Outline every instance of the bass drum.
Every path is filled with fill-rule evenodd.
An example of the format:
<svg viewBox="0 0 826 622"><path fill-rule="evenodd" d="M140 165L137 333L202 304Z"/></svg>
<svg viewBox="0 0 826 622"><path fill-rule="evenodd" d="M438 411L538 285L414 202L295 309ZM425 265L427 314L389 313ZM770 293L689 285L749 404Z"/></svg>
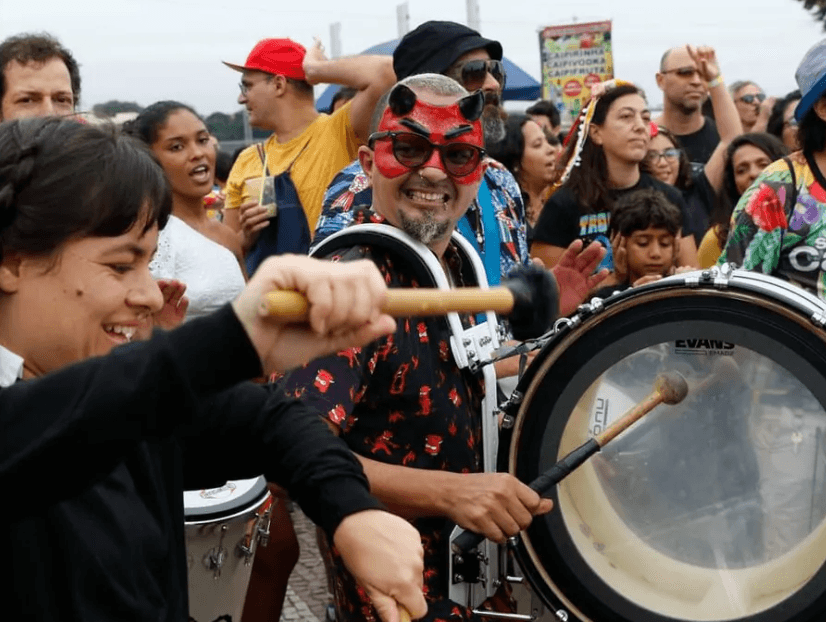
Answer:
<svg viewBox="0 0 826 622"><path fill-rule="evenodd" d="M511 404L505 408L505 429L499 467L527 483L647 396L658 374L675 370L686 378L690 390L681 404L658 406L563 481L551 493L555 507L513 542L518 563L532 588L560 619L596 622L822 622L826 617L826 354L826 304L784 281L748 272L715 269L670 278L587 304L547 342L518 386Z"/></svg>

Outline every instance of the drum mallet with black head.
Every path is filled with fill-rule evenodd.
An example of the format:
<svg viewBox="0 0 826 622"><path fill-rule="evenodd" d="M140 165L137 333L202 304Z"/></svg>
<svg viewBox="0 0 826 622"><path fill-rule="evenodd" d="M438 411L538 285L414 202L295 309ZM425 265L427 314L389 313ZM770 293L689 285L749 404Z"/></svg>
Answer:
<svg viewBox="0 0 826 622"><path fill-rule="evenodd" d="M549 330L559 311L559 293L556 281L550 272L537 266L525 266L515 271L499 286L486 289L465 287L446 290L430 288L390 288L381 311L395 317L444 315L453 312L476 313L490 311L508 316L514 338L521 341L541 336ZM265 314L292 322L306 322L308 315L308 302L302 294L291 291L272 291L265 295L262 305Z"/></svg>
<svg viewBox="0 0 826 622"><path fill-rule="evenodd" d="M630 409L602 432L593 437L569 453L530 483L529 487L542 496L617 436L652 410L661 403L672 405L682 402L688 393L688 385L684 377L677 372L666 372L657 376L654 383L653 391L639 403ZM484 536L470 531L464 531L451 543L454 553L463 553L474 549L484 540Z"/></svg>

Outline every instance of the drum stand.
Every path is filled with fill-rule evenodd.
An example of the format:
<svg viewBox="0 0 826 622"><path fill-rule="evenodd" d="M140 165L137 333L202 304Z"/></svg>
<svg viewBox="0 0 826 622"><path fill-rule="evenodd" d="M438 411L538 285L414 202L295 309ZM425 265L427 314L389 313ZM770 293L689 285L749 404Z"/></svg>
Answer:
<svg viewBox="0 0 826 622"><path fill-rule="evenodd" d="M498 545L486 539L476 550L465 554L450 553L449 566L450 585L449 598L466 606L482 619L518 622L568 622L569 614L563 608L549 613L538 594L529 588L509 548L517 543L516 537L509 539L509 546ZM484 375L486 393L483 403L483 447L485 472L496 472L499 437L498 415L504 411L503 427L513 426L513 417L509 414L511 405L520 403L523 396L515 391L503 405L496 403L496 376L492 365L501 337L486 339L484 329L492 324L487 322L467 331L461 340L453 340L452 347L460 342L463 346L461 353L455 354L457 361L465 361L472 370L481 369ZM517 607L517 613L505 613L478 609L479 605L497 591L504 583L508 585ZM509 349L500 358L537 349L539 345L526 343ZM448 550L453 551L452 543L464 530L457 526L451 533ZM537 341L544 344L545 338Z"/></svg>

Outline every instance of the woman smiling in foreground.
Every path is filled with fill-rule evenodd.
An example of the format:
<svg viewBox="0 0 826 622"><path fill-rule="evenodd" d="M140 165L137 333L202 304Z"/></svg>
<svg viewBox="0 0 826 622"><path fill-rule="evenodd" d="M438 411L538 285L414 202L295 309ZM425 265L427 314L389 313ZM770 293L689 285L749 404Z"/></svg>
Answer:
<svg viewBox="0 0 826 622"><path fill-rule="evenodd" d="M74 122L52 118L0 124L0 427L0 487L20 504L0 520L15 572L0 590L5 616L11 619L183 621L187 618L186 558L184 553L182 489L265 473L269 480L280 482L346 553L363 585L383 602L383 618L397 620L396 600L417 616L424 615L420 536L405 521L377 510L358 462L312 413L262 386L240 382L350 345L363 344L393 330L394 322L379 312L385 285L370 263L347 267L294 257L267 262L232 305L151 340L122 346L160 310L164 300L147 267L157 244L158 227L166 223L172 202L163 172L139 144ZM311 327L279 324L258 315L262 293L275 288L301 290L311 302ZM221 447L221 465L208 449Z"/></svg>

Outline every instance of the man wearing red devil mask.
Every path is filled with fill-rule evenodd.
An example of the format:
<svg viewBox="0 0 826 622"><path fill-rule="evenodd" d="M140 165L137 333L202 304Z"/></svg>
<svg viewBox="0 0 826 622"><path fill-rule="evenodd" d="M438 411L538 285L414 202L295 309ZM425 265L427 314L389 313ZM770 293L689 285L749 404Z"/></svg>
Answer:
<svg viewBox="0 0 826 622"><path fill-rule="evenodd" d="M302 402L324 414L333 429L361 459L373 493L393 511L411 520L421 534L425 552L424 585L429 621L478 620L470 610L448 599L448 536L452 521L501 542L530 524L533 516L550 511L551 503L508 474L482 472L481 404L485 389L481 373L459 368L449 350L450 330L444 317L399 319L396 333L372 344L315 361L279 380L287 395L304 386ZM360 148L359 159L373 186L373 208L359 208L355 215L355 223L374 222L390 224L430 248L455 286L470 285L451 234L478 191L485 168L481 116L485 98L478 92L472 95L452 79L436 74L420 74L401 81L378 104L368 145ZM334 594L338 620L368 621L377 619L373 608L332 549L324 559L334 576ZM378 265L390 286L416 287L415 271L386 248L376 244L352 242L335 250L332 259L345 261L368 256ZM566 312L602 277L591 275L603 252L595 245L582 253L591 258L564 274L556 274L563 297L559 306ZM316 389L312 383L321 368L333 378L325 392ZM469 314L461 318L466 327L476 320ZM422 408L422 394L426 387L427 408Z"/></svg>

